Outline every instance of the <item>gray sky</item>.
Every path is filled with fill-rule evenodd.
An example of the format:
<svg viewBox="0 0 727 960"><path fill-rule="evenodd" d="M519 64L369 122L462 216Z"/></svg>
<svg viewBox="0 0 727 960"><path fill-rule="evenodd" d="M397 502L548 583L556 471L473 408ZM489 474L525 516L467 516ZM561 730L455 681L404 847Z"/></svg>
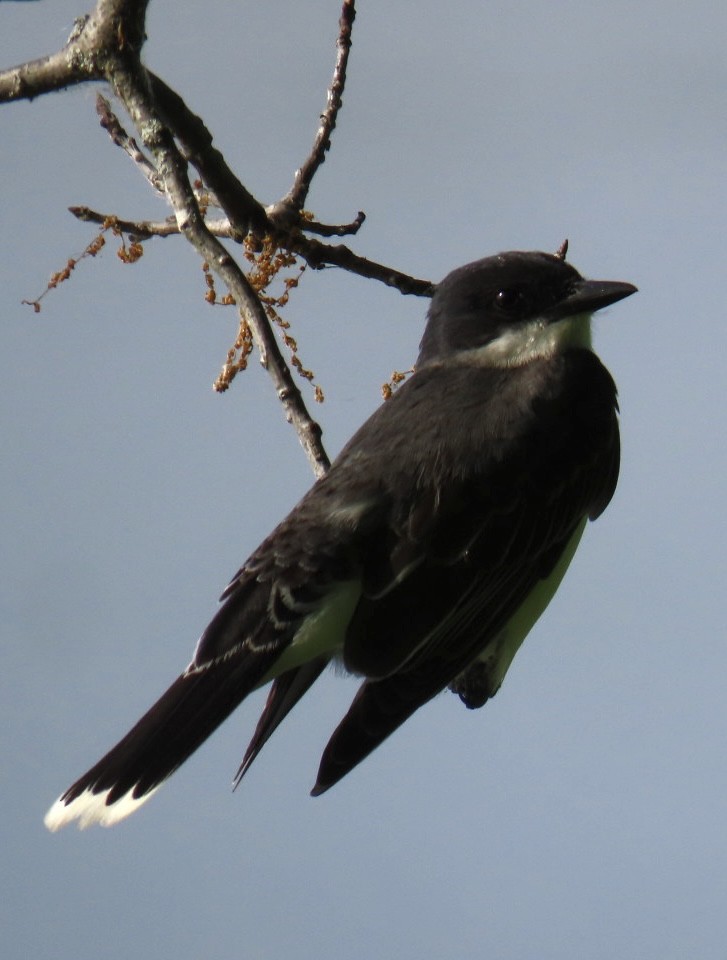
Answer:
<svg viewBox="0 0 727 960"><path fill-rule="evenodd" d="M232 312L207 307L197 258L179 239L149 243L139 265L124 267L109 248L45 301L40 315L21 305L92 236L64 208L83 203L128 217L166 214L98 125L90 87L0 109L0 243L1 597L0 747L3 793L0 875L0 930L8 959L175 957L346 960L490 957L498 960L723 957L727 884L724 595L725 355L725 5L720 2L390 2L360 3L343 114L308 205L324 220L350 220L360 208L370 217L353 246L362 253L433 280L466 261L508 248L553 250L569 236L571 261L588 276L634 281L641 293L598 316L595 343L621 388L623 477L608 513L589 529L559 595L522 649L499 695L483 711L468 713L453 696L438 697L330 794L308 798L322 748L356 689L353 681L326 675L278 732L234 796L229 787L263 699L248 701L141 812L112 830L45 832L41 817L56 795L118 739L184 666L226 580L312 482L308 465L257 364L222 398L209 389L235 331ZM156 1L151 7L146 60L200 112L244 183L266 204L282 195L310 145L332 66L339 0L226 4ZM318 413L332 454L379 402L380 383L414 359L426 303L334 270L307 275L287 311L305 363L314 369L328 399ZM0 61L5 66L58 48L83 6L59 0L36 4L0 3Z"/></svg>

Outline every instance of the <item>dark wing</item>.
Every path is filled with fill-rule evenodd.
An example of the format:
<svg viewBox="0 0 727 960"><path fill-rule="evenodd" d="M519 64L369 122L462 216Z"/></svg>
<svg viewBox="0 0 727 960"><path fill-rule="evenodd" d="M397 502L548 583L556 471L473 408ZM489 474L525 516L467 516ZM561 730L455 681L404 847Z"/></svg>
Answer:
<svg viewBox="0 0 727 960"><path fill-rule="evenodd" d="M453 682L493 642L536 585L549 577L585 518L598 516L612 496L618 474L619 448L615 387L610 376L593 354L576 351L563 357L554 383L526 382L539 372L525 370L510 396L486 386L485 394L499 396L500 410L488 409L484 422L501 424L499 437L482 438L484 457L474 459L475 476L451 477L437 485L435 494L418 498L410 516L408 550L412 554L416 542L425 557L387 591L362 597L349 627L344 650L345 663L369 677L360 688L350 708L326 746L313 794L321 794L348 772L419 707ZM477 422L464 411L460 420L477 444ZM508 432L507 410L512 410L525 432ZM480 703L496 691L485 682ZM534 417L523 416L523 397L530 404ZM456 451L440 459L457 463ZM467 395L477 397L474 383ZM454 446L464 440L454 435Z"/></svg>
<svg viewBox="0 0 727 960"><path fill-rule="evenodd" d="M53 830L76 818L82 827L95 821L108 825L128 815L154 792L234 710L251 691L281 672L287 675L274 690L243 763L245 769L278 724L317 677L334 649L341 647L345 622L333 622L330 631L310 631L310 639L298 656L302 666L291 672L281 660L310 617L323 624L321 613L328 605L347 622L359 593L357 553L361 542L378 523L379 506L357 480L339 482L334 470L311 491L247 561L223 594L223 603L201 637L190 665L120 742L61 796L46 816L46 824Z"/></svg>

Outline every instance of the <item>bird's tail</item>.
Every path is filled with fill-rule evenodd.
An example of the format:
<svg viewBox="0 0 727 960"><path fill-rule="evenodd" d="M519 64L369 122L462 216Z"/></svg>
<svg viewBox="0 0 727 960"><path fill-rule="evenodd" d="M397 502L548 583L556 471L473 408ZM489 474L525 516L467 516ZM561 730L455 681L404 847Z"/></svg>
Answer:
<svg viewBox="0 0 727 960"><path fill-rule="evenodd" d="M234 788L238 786L243 777L274 731L317 679L329 663L329 656L322 656L299 667L287 671L276 678L271 686L266 704L234 780Z"/></svg>
<svg viewBox="0 0 727 960"><path fill-rule="evenodd" d="M110 826L132 813L154 793L159 787L212 733L257 685L270 669L279 655L274 649L267 656L258 651L252 657L242 648L235 655L219 659L199 668L191 668L179 677L119 743L64 793L49 810L45 818L46 827L54 831L76 819L82 828L94 823Z"/></svg>
<svg viewBox="0 0 727 960"><path fill-rule="evenodd" d="M316 783L311 792L312 796L319 796L339 781L378 746L420 707L443 689L443 685L438 679L434 682L424 673L416 672L396 675L380 680L368 680L361 685L348 711L330 738L322 756Z"/></svg>

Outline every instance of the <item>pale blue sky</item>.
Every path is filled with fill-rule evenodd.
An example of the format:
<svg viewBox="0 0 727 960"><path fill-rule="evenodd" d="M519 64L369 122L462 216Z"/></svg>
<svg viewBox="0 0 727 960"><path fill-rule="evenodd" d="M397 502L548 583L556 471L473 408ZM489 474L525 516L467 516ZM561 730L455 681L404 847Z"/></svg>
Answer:
<svg viewBox="0 0 727 960"><path fill-rule="evenodd" d="M3 792L0 869L0 930L7 960L166 958L348 960L486 957L501 960L723 959L727 894L725 634L725 288L726 8L718 2L390 2L360 3L343 114L309 203L321 220L350 220L362 208L370 218L352 245L362 253L434 280L466 261L507 248L554 249L569 236L571 260L585 275L636 282L641 293L598 316L595 344L620 387L623 443L622 481L609 511L588 531L560 593L519 654L499 696L482 711L469 713L450 695L434 701L334 790L316 801L308 797L322 748L353 694L353 681L327 675L280 729L235 795L229 788L262 701L248 701L141 812L112 830L45 832L41 816L60 791L120 737L185 665L228 577L311 483L310 469L257 364L222 398L209 389L235 331L231 313L206 307L197 257L180 239L149 243L141 264L125 268L109 249L47 299L39 315L20 305L91 238L64 210L81 203L127 216L165 216L165 210L98 126L90 87L0 109L0 405L1 605L0 740ZM151 5L146 60L200 112L244 183L266 204L282 196L311 141L331 70L339 0L226 4L158 1ZM318 414L333 454L379 401L380 383L414 359L427 303L333 270L306 276L287 311L303 356L327 394ZM34 4L0 3L0 63L8 65L59 47L83 6L59 0Z"/></svg>

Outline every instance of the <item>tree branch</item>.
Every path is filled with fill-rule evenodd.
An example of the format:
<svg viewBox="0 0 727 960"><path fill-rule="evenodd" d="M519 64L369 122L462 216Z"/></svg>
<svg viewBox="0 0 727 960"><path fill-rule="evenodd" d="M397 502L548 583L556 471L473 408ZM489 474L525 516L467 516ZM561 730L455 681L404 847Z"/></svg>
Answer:
<svg viewBox="0 0 727 960"><path fill-rule="evenodd" d="M27 99L85 81L106 79L107 57L115 51L140 52L145 36L145 15L149 0L99 0L91 13L77 19L66 45L58 52L0 72L0 102Z"/></svg>
<svg viewBox="0 0 727 960"><path fill-rule="evenodd" d="M22 99L32 99L37 96L54 91L92 79L86 67L73 56L67 45L61 50L53 54L27 62L0 72L0 102L9 102Z"/></svg>
<svg viewBox="0 0 727 960"><path fill-rule="evenodd" d="M426 297L431 297L435 286L430 280L419 279L390 267L356 254L344 245L329 245L301 236L290 239L287 248L296 252L314 269L323 269L327 266L336 266L367 279L373 279L399 290L402 294ZM176 221L172 218L162 221L134 221L120 218L114 214L98 212L84 206L73 206L68 209L79 220L101 224L111 219L122 232L133 238L168 237L178 235L180 230ZM205 219L205 226L212 235L223 238L231 238L232 229L227 218L214 219Z"/></svg>
<svg viewBox="0 0 727 960"><path fill-rule="evenodd" d="M303 229L307 232L314 233L320 236L338 236L355 235L363 224L366 218L364 211L359 211L355 219L347 224L327 225L314 220L306 220Z"/></svg>
<svg viewBox="0 0 727 960"><path fill-rule="evenodd" d="M151 71L147 71L151 93L161 118L174 133L180 144L183 154L195 167L205 183L215 194L216 200L227 215L234 228L233 239L241 242L248 233L252 232L262 236L273 229L265 209L244 186L229 167L220 151L213 147L213 137L201 119L190 110L179 95Z"/></svg>
<svg viewBox="0 0 727 960"><path fill-rule="evenodd" d="M260 353L261 362L272 378L287 419L294 427L317 477L325 473L330 463L321 442L321 429L307 411L302 396L282 355L259 300L242 271L225 248L208 230L187 175L186 162L177 148L172 135L156 112L146 83L147 75L139 63L120 59L112 73L112 81L115 91L140 134L145 145L153 154L180 231L225 284L234 298L244 322L249 325Z"/></svg>
<svg viewBox="0 0 727 960"><path fill-rule="evenodd" d="M339 109L342 105L342 98L345 86L348 57L352 43L351 34L356 13L355 8L355 0L344 0L339 23L339 32L337 42L337 56L332 81L327 93L327 104L321 116L321 122L309 155L295 174L293 185L281 202L296 211L303 209L314 176L325 160L325 155L331 145L330 137L335 126Z"/></svg>
<svg viewBox="0 0 727 960"><path fill-rule="evenodd" d="M145 17L148 0L98 0L91 13L77 20L66 44L58 53L0 72L0 101L26 99L79 82L107 80L124 106L150 158L126 132L104 99L98 98L101 121L115 143L123 148L156 191L164 192L175 216L165 221L131 221L103 215L84 207L70 208L77 218L103 223L112 220L114 228L137 238L183 234L227 287L241 315L241 332L236 349L243 343L243 363L251 330L263 363L272 378L286 417L294 426L317 475L323 474L329 463L321 442L321 429L308 412L269 323L263 303L241 269L217 237L242 242L251 233L278 248L299 255L314 269L332 265L383 282L405 293L431 296L432 284L359 256L343 245L330 245L305 235L304 231L322 236L342 236L356 233L366 218L362 212L349 224L332 225L317 223L302 211L313 178L325 159L342 102L356 0L344 0L339 23L336 63L326 105L310 154L296 173L290 193L266 209L243 185L214 146L211 133L174 90L142 65L140 56L145 37ZM205 187L199 196L188 178L187 163L194 165ZM227 216L206 222L201 206L217 205Z"/></svg>
<svg viewBox="0 0 727 960"><path fill-rule="evenodd" d="M313 269L320 269L327 265L336 266L363 277L378 280L386 285L399 290L402 294L431 297L435 287L431 281L419 279L356 254L344 245L329 245L301 235L291 240L291 248L301 255Z"/></svg>
<svg viewBox="0 0 727 960"><path fill-rule="evenodd" d="M99 94L96 99L96 111L99 116L101 125L107 132L113 143L118 146L126 153L155 191L164 195L164 186L156 167L140 149L135 139L128 134L112 110L108 100Z"/></svg>

